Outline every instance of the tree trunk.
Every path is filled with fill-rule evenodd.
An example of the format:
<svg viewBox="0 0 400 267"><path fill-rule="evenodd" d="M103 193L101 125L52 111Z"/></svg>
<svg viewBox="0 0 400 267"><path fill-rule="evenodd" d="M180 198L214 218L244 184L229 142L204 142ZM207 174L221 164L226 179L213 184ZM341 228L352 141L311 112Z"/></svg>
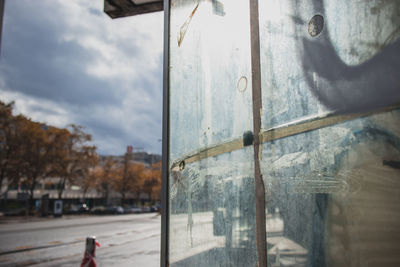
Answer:
<svg viewBox="0 0 400 267"><path fill-rule="evenodd" d="M107 207L108 203L108 198L109 192L108 185L105 189L104 194L105 200L105 204Z"/></svg>
<svg viewBox="0 0 400 267"><path fill-rule="evenodd" d="M83 191L83 200L86 201L86 194L88 190L89 189L84 188Z"/></svg>
<svg viewBox="0 0 400 267"><path fill-rule="evenodd" d="M123 206L125 201L126 193L127 192L123 191L121 193L122 198L121 199L121 206Z"/></svg>
<svg viewBox="0 0 400 267"><path fill-rule="evenodd" d="M2 168L1 170L0 177L0 193L1 205L0 209L5 211L6 210L6 206L7 204L4 198L3 197L2 187L4 178L4 171L5 173L4 169L6 168ZM8 191L8 187L7 185L6 192Z"/></svg>
<svg viewBox="0 0 400 267"><path fill-rule="evenodd" d="M58 184L58 199L61 199L63 191L64 191L66 181L67 177L64 177Z"/></svg>
<svg viewBox="0 0 400 267"><path fill-rule="evenodd" d="M3 164L1 168L0 181L0 193L2 193L2 187L6 171L6 168L7 170L10 154L11 153L10 149L7 149L7 152L5 157L6 161L4 164L4 166ZM7 192L8 190L8 185L6 190ZM1 199L3 197L1 196L0 196Z"/></svg>
<svg viewBox="0 0 400 267"><path fill-rule="evenodd" d="M33 215L33 211L32 209L34 205L34 190L36 185L36 181L37 177L35 175L32 179L32 183L29 192L30 190L30 195L28 203L28 213L30 214L32 213Z"/></svg>
<svg viewBox="0 0 400 267"><path fill-rule="evenodd" d="M2 188L4 176L4 171L5 173L4 168L2 168L0 175L0 192L2 195ZM3 197L1 196L0 196L1 198Z"/></svg>

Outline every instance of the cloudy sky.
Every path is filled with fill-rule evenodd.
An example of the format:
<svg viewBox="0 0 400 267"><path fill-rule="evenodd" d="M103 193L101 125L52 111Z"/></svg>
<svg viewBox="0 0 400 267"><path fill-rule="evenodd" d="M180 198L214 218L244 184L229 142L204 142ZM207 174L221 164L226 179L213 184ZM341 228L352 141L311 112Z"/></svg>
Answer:
<svg viewBox="0 0 400 267"><path fill-rule="evenodd" d="M102 10L104 0L43 0L39 1L25 0L6 0L0 61L0 100L4 102L15 101L16 105L15 114L21 113L37 121L60 127L73 123L84 126L87 132L92 134L96 145L100 154L123 154L128 144L152 153L161 153L162 92L163 12L111 20Z"/></svg>

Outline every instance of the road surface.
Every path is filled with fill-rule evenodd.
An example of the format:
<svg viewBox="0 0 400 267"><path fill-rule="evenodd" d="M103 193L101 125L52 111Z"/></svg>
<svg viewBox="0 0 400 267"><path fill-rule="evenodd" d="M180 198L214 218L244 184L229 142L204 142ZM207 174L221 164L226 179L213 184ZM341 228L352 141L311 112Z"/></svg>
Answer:
<svg viewBox="0 0 400 267"><path fill-rule="evenodd" d="M96 253L96 260L99 266L160 266L160 216L155 213L148 214L123 215L115 216L73 216L56 219L38 219L34 221L21 219L14 219L0 220L0 266L79 266L83 255L86 236L95 235L101 246Z"/></svg>

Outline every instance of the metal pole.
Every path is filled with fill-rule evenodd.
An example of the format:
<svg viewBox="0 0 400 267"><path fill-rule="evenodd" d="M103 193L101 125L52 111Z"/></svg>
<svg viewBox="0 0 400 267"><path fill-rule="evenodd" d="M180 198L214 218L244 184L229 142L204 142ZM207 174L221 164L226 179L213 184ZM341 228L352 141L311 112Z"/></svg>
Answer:
<svg viewBox="0 0 400 267"><path fill-rule="evenodd" d="M5 0L0 0L0 53L1 55L1 50L2 38L2 34L3 22L4 12Z"/></svg>
<svg viewBox="0 0 400 267"><path fill-rule="evenodd" d="M169 157L169 32L170 10L170 5L169 0L164 0L164 48L163 71L163 126L162 149L162 187L161 206L162 210L161 214L162 218L161 223L161 267L165 267L169 266L169 255L168 243L169 239L168 235L169 227L169 217L168 213L169 207L169 197L168 199L169 191L168 167Z"/></svg>
<svg viewBox="0 0 400 267"><path fill-rule="evenodd" d="M261 122L261 116L260 111L262 108L261 74L260 59L260 48L259 25L259 21L258 0L250 0L250 21L251 55L252 81L253 120L254 140L253 147L254 145L254 164L255 186L255 198L256 220L256 238L258 257L258 267L267 267L267 255L266 232L265 194L265 189L260 168L259 148L262 143L260 142Z"/></svg>

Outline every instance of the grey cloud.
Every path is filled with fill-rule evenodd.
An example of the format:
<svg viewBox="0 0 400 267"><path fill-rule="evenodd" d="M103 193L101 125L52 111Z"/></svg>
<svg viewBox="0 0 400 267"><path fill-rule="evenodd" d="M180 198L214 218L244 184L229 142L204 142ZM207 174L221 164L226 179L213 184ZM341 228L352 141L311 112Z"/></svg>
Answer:
<svg viewBox="0 0 400 267"><path fill-rule="evenodd" d="M8 88L22 92L26 94L42 98L68 102L72 104L83 104L105 102L118 104L118 100L114 96L112 86L109 82L93 78L85 73L85 62L91 61L96 57L94 53L83 48L74 42L63 42L59 40L59 33L63 31L61 25L53 24L53 20L44 18L42 14L32 14L33 18L28 16L18 20L21 16L12 8L15 1L7 4L1 66L4 79Z"/></svg>
<svg viewBox="0 0 400 267"><path fill-rule="evenodd" d="M160 135L161 137L161 132L156 130L161 130L156 128L148 122L140 123L128 129L124 129L115 124L115 122L107 119L107 117L102 120L96 119L82 121L88 131L88 132L92 132L95 136L101 140L112 140L112 142L107 145L111 147L107 149L110 151L105 151L103 147L99 147L99 153L121 154L124 152L124 148L128 145L133 145L136 147L140 147L145 148L151 151L159 153L159 148L155 145ZM156 129L152 131L154 132L144 131L144 129L152 129L150 128ZM124 123L123 117L119 123L120 124ZM114 144L113 148L112 144Z"/></svg>
<svg viewBox="0 0 400 267"><path fill-rule="evenodd" d="M66 27L59 18L63 14L54 7L55 2L50 1L7 1L6 8L2 49L0 64L0 76L6 86L0 90L16 91L31 97L35 102L29 110L63 116L44 107L40 109L40 100L46 100L55 103L68 113L68 121L82 125L93 135L95 144L98 144L100 153L123 153L120 148L130 144L139 147L143 147L148 151L160 153L161 146L157 141L161 136L162 84L162 55L155 54L156 67L140 68L139 66L146 66L146 60L143 64L143 48L140 40L148 38L145 34L139 33L133 37L134 42L126 42L109 39L106 33L100 33L100 38L117 47L120 52L129 56L132 60L132 66L137 74L137 78L122 81L115 78L103 79L90 75L86 71L87 64L95 62L99 56L96 52L81 46L75 40L67 41L61 39ZM117 120L105 110L112 110L127 114L128 118L121 118ZM96 16L106 16L99 10L88 8L87 13ZM128 95L135 98L129 100L133 105L123 106ZM150 98L150 104L142 101L145 97Z"/></svg>
<svg viewBox="0 0 400 267"><path fill-rule="evenodd" d="M88 10L90 14L97 16L103 16L103 13L98 10L93 8L89 8Z"/></svg>

